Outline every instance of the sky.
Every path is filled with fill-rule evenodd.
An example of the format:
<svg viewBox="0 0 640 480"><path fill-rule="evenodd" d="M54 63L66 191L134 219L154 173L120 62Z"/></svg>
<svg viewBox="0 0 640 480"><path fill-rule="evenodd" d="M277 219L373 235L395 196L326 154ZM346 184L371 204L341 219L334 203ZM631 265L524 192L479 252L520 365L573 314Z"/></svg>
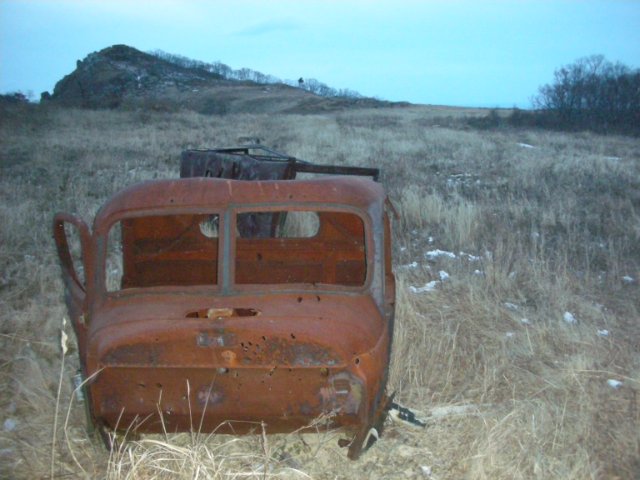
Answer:
<svg viewBox="0 0 640 480"><path fill-rule="evenodd" d="M52 92L56 82L74 70L77 61L94 52L115 44L126 44L143 51L160 50L207 62L220 61L235 69L245 67L285 79L314 78L334 88L346 88L380 99L438 105L527 108L541 85L552 82L554 70L585 56L599 54L637 69L640 65L640 0L451 0L447 1L371 0L217 0L130 0L0 0L0 92L31 92L37 99L42 91Z"/></svg>

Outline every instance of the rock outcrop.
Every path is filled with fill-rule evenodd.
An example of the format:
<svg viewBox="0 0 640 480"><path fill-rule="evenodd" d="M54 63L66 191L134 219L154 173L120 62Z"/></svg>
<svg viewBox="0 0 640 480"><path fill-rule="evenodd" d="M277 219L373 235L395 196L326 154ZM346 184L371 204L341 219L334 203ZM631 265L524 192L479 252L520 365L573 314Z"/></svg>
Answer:
<svg viewBox="0 0 640 480"><path fill-rule="evenodd" d="M344 109L356 107L367 108L402 106L407 104L396 104L368 98L351 98L323 97L302 89L280 83L263 84L251 81L228 79L203 67L184 66L125 45L115 45L89 55L83 60L77 62L76 69L57 83L52 94L44 91L40 101L67 107L101 109L139 109L171 112L181 110L189 110L207 114L248 113L311 113Z"/></svg>
<svg viewBox="0 0 640 480"><path fill-rule="evenodd" d="M77 62L76 69L57 83L49 100L66 106L89 108L117 108L132 100L158 96L162 91L173 89L184 90L221 81L220 75L201 70L185 68L124 45L115 45L90 54L83 60Z"/></svg>

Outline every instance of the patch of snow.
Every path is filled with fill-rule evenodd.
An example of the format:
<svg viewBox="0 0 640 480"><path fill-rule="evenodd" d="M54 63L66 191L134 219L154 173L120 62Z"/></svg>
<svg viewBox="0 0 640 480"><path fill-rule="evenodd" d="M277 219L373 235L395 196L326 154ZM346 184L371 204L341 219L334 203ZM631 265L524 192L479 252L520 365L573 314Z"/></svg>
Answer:
<svg viewBox="0 0 640 480"><path fill-rule="evenodd" d="M608 160L618 161L622 158L615 156L604 156L603 159Z"/></svg>
<svg viewBox="0 0 640 480"><path fill-rule="evenodd" d="M515 336L515 333L511 331L507 332L506 331L505 337L507 338L511 338Z"/></svg>
<svg viewBox="0 0 640 480"><path fill-rule="evenodd" d="M442 270L438 272L440 280L443 281L449 280L450 276L446 271Z"/></svg>
<svg viewBox="0 0 640 480"><path fill-rule="evenodd" d="M424 476L429 477L432 475L432 470L431 466L423 465L421 465L420 468L421 472Z"/></svg>
<svg viewBox="0 0 640 480"><path fill-rule="evenodd" d="M521 324L526 325L531 325L531 321L530 320L526 318L523 318L520 320Z"/></svg>
<svg viewBox="0 0 640 480"><path fill-rule="evenodd" d="M435 290L435 288L439 282L439 281L434 280L427 283L422 287L409 286L409 290L413 293L417 293L430 292Z"/></svg>
<svg viewBox="0 0 640 480"><path fill-rule="evenodd" d="M626 275L622 277L622 279L623 283L627 284L631 284L635 281L633 277Z"/></svg>
<svg viewBox="0 0 640 480"><path fill-rule="evenodd" d="M466 257L469 261L473 262L480 261L480 257L479 256L475 256L461 251L459 254L462 257Z"/></svg>
<svg viewBox="0 0 640 480"><path fill-rule="evenodd" d="M418 263L415 261L409 264L401 265L397 268L402 269L411 269L416 268L418 267Z"/></svg>
<svg viewBox="0 0 640 480"><path fill-rule="evenodd" d="M608 386L612 388L616 389L620 388L623 384L623 382L613 379L608 379L607 382Z"/></svg>
<svg viewBox="0 0 640 480"><path fill-rule="evenodd" d="M427 241L429 244L433 244L434 242L434 238L431 236L430 235L427 239Z"/></svg>
<svg viewBox="0 0 640 480"><path fill-rule="evenodd" d="M566 311L563 315L563 319L566 323L571 324L576 324L577 322L577 320L575 316L570 312Z"/></svg>
<svg viewBox="0 0 640 480"><path fill-rule="evenodd" d="M426 252L424 255L429 260L434 260L442 256L454 259L457 257L454 253L437 249Z"/></svg>
<svg viewBox="0 0 640 480"><path fill-rule="evenodd" d="M4 430L9 432L15 430L17 426L17 421L11 418L8 418L4 421L3 426Z"/></svg>
<svg viewBox="0 0 640 480"><path fill-rule="evenodd" d="M474 270L473 274L479 276L484 276L484 272L480 270L476 269L477 270Z"/></svg>
<svg viewBox="0 0 640 480"><path fill-rule="evenodd" d="M523 148L533 149L537 147L535 147L529 144L523 143L517 143L517 145Z"/></svg>
<svg viewBox="0 0 640 480"><path fill-rule="evenodd" d="M597 331L597 335L601 337L608 337L610 333L607 329L598 329Z"/></svg>
<svg viewBox="0 0 640 480"><path fill-rule="evenodd" d="M401 247L400 250L402 252L406 251L407 249L407 247Z"/></svg>
<svg viewBox="0 0 640 480"><path fill-rule="evenodd" d="M507 309L512 310L518 310L519 308L519 306L515 304L509 302L505 302L504 305Z"/></svg>

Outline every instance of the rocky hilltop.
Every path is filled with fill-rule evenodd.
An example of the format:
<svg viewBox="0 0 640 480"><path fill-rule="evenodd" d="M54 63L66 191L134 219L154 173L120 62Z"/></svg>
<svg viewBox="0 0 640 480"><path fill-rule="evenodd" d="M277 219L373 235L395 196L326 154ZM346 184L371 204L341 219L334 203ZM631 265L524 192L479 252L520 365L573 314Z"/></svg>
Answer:
<svg viewBox="0 0 640 480"><path fill-rule="evenodd" d="M244 113L276 113L280 112L305 113L334 110L356 107L370 107L391 106L391 103L367 98L351 99L319 96L302 89L279 83L264 84L248 81L231 80L203 68L183 66L125 45L115 45L89 55L83 60L77 62L76 69L57 83L52 94L44 93L41 100L63 106L82 108L105 108L148 109L164 111L191 110L207 114Z"/></svg>

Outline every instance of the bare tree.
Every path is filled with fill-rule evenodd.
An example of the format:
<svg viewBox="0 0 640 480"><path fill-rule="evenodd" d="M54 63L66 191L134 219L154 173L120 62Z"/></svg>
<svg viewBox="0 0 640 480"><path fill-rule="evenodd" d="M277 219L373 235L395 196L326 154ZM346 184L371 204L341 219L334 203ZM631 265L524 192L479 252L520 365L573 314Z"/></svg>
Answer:
<svg viewBox="0 0 640 480"><path fill-rule="evenodd" d="M640 123L640 70L634 70L620 63L609 62L601 54L580 59L555 71L553 83L542 86L538 95L534 100L534 106L541 111L546 122L562 128L591 128L604 131L621 130L638 130Z"/></svg>

